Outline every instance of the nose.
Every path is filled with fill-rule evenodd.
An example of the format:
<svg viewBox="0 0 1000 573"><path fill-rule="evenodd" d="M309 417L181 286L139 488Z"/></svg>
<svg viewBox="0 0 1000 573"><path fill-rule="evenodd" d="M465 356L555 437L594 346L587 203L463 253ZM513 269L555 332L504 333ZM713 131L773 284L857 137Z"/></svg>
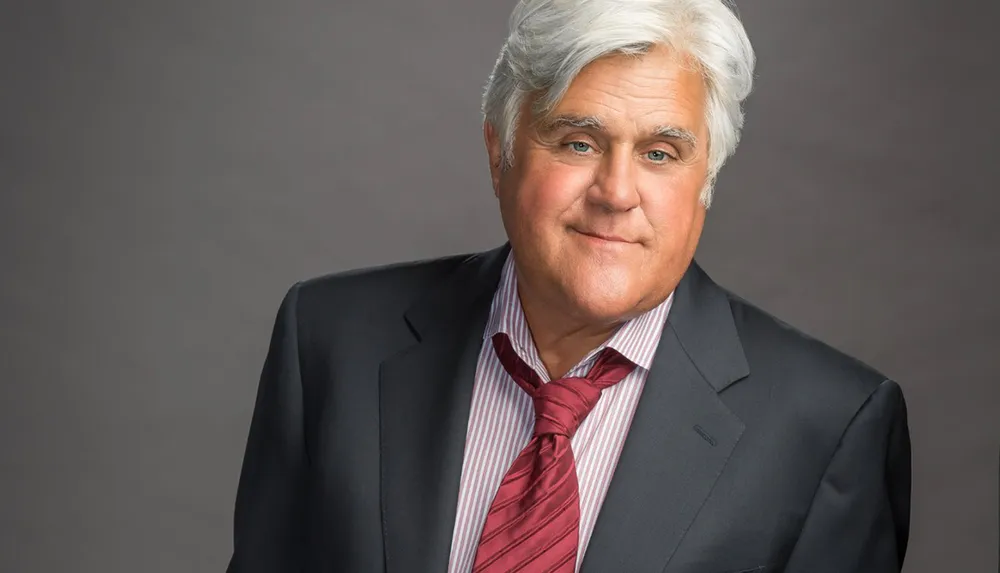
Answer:
<svg viewBox="0 0 1000 573"><path fill-rule="evenodd" d="M606 210L613 212L624 212L636 208L640 202L640 198L636 185L636 166L630 149L616 147L604 154L595 180L588 193L590 201Z"/></svg>

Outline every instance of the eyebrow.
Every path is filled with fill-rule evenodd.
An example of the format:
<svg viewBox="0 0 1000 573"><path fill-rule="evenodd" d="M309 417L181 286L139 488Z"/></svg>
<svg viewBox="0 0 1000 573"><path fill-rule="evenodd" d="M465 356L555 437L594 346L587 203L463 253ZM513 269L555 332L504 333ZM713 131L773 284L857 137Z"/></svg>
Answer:
<svg viewBox="0 0 1000 573"><path fill-rule="evenodd" d="M602 121L598 118L593 116L559 115L542 120L541 128L546 131L553 131L563 128L569 128L592 129L600 131L607 131ZM697 137L690 131L680 127L668 125L655 126L652 132L652 136L682 141L692 148L697 148Z"/></svg>
<svg viewBox="0 0 1000 573"><path fill-rule="evenodd" d="M560 115L544 119L541 123L541 126L544 130L551 131L567 127L582 128L586 128L604 131L604 125L598 118L591 116Z"/></svg>
<svg viewBox="0 0 1000 573"><path fill-rule="evenodd" d="M679 140L684 142L694 149L697 149L697 138L693 133L686 129L674 126L659 126L653 130L654 136L659 137Z"/></svg>

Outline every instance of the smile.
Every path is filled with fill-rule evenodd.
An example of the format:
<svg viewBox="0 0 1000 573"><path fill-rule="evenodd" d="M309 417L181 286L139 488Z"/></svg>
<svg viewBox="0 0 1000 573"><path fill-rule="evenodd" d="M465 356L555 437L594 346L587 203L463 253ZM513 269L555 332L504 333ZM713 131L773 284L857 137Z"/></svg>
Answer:
<svg viewBox="0 0 1000 573"><path fill-rule="evenodd" d="M607 245L612 244L624 246L625 245L636 244L636 242L617 235L594 232L582 231L575 229L571 229L577 234L589 240L589 241Z"/></svg>

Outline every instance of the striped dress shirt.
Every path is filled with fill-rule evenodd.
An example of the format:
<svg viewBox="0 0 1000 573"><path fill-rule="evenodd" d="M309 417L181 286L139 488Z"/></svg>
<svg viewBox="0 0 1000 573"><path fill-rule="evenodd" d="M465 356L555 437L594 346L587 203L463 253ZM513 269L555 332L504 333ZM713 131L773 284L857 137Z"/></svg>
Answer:
<svg viewBox="0 0 1000 573"><path fill-rule="evenodd" d="M507 334L520 357L547 383L550 379L532 339L518 298L516 275L512 251L506 260L499 285L494 297L478 361L468 426L456 519L448 573L470 573L480 536L489 508L506 472L530 439L534 429L534 412L531 399L504 370L492 347L491 337L499 331ZM580 537L576 571L580 566L616 465L662 332L673 295L657 307L623 324L609 340L586 356L567 376L584 376L605 346L613 348L637 365L636 369L620 382L604 391L596 406L581 425L571 441L580 489Z"/></svg>

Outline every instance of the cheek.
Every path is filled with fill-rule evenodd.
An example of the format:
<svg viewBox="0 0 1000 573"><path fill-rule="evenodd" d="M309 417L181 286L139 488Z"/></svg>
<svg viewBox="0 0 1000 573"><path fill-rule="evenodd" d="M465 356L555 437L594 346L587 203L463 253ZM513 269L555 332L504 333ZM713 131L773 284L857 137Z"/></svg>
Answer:
<svg viewBox="0 0 1000 573"><path fill-rule="evenodd" d="M518 197L519 211L525 216L540 223L566 212L582 201L585 197L592 180L589 170L576 166L570 166L554 162L540 162L532 165L525 172L518 185Z"/></svg>
<svg viewBox="0 0 1000 573"><path fill-rule="evenodd" d="M643 199L643 211L653 230L660 249L677 250L687 244L692 234L697 232L703 209L700 203L700 185L692 184L674 184L665 185L661 182L658 192L646 193Z"/></svg>

